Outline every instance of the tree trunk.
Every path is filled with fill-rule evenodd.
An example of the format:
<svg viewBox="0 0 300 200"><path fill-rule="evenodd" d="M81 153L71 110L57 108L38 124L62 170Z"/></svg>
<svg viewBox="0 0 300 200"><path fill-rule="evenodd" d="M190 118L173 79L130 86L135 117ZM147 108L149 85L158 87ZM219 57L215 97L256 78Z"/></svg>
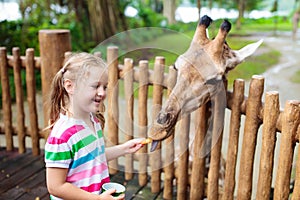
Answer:
<svg viewBox="0 0 300 200"><path fill-rule="evenodd" d="M201 0L197 0L197 7L198 9L199 21L201 17Z"/></svg>
<svg viewBox="0 0 300 200"><path fill-rule="evenodd" d="M241 29L241 22L244 16L244 13L246 0L239 0L238 3L238 12L239 10L238 18L236 23L236 27L238 30Z"/></svg>
<svg viewBox="0 0 300 200"><path fill-rule="evenodd" d="M88 5L89 16L92 35L93 40L97 42L101 42L109 37L114 35L115 34L120 30L126 30L127 27L126 24L124 13L124 8L120 9L118 1L102 0L89 0L91 1L87 1Z"/></svg>
<svg viewBox="0 0 300 200"><path fill-rule="evenodd" d="M213 4L213 0L209 0L208 5L209 9L212 10Z"/></svg>
<svg viewBox="0 0 300 200"><path fill-rule="evenodd" d="M163 15L168 19L168 23L170 24L174 24L175 22L175 13L176 7L175 2L176 4L175 0L164 0L163 3Z"/></svg>

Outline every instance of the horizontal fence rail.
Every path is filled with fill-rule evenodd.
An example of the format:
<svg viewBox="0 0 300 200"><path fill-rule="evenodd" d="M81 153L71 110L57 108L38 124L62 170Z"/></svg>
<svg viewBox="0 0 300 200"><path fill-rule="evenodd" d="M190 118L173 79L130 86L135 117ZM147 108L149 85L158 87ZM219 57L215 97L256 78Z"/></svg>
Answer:
<svg viewBox="0 0 300 200"><path fill-rule="evenodd" d="M232 91L227 91L227 111L229 111L229 130L223 129L221 136L215 137L217 130L215 126L209 132L209 124L212 120L214 125L226 118L222 115L217 115L211 120L212 113L218 111L218 101L214 103L215 108L211 109L211 102L204 105L194 112L178 121L173 134L159 145L157 150L150 153L146 144L136 155L126 155L123 162L118 159L109 162L110 173L114 174L118 172L120 164L125 166L125 181L133 178L134 173L138 173L139 186L145 186L150 181L152 193L157 193L163 188L163 198L168 199L230 199L279 199L300 199L300 161L295 161L296 148L299 141L300 127L300 102L295 100L286 101L284 110L280 110L279 93L275 91L264 92L264 77L255 75L250 81L249 91L248 95L244 95L245 89L245 81L240 79L235 80ZM109 84L106 105L107 120L105 133L108 146L118 144L136 137L147 137L152 120L157 115L164 100L170 93L176 82L177 72L171 65L165 73L165 58L160 56L155 57L154 69L149 69L149 61L145 60L139 61L137 66L133 65L133 59L129 58L119 61L118 47L108 47L107 52L107 62L109 73ZM24 153L28 147L26 139L31 141L30 146L34 155L39 155L42 148L39 143L47 138L47 133L43 132L47 119L44 115L46 111L44 107L38 107L35 70L47 72L48 68L44 66L43 56L35 58L33 49L26 49L26 56L21 56L19 48L14 48L11 55L7 55L6 48L0 47L0 58L2 102L0 132L4 137L0 138L5 141L7 152L17 147L20 153ZM210 133L213 144L207 155L202 152ZM50 83L49 78L44 80L42 75L42 88L48 88ZM278 167L274 164L276 147L280 149L278 156ZM16 101L12 103L10 87L16 92ZM9 79L9 70L13 71L14 82L11 86ZM229 138L228 143L224 144L223 137L226 133ZM21 71L25 71L25 83L22 83ZM253 182L254 173L258 173L258 182ZM262 144L261 151L256 150L258 141ZM223 157L221 148L227 148L227 154ZM259 162L259 169L254 169L254 162ZM26 97L22 88L22 84L26 84ZM261 141L258 140L260 127L262 131ZM255 154L260 154L260 160L255 161ZM61 64L63 59L60 54L57 58ZM125 106L120 108L121 99L125 102ZM61 54L70 51L67 46ZM292 165L297 167L293 176ZM43 118L45 123L39 123L39 118ZM257 188L256 194L253 194L253 187ZM48 91L42 91L42 95L46 95ZM272 174L277 167L276 176ZM150 88L152 92L151 98L149 94ZM49 73L53 76L55 70ZM124 128L119 127L124 122ZM15 137L18 145L14 144ZM119 91L124 91L124 96ZM238 143L242 138L242 144ZM295 187L291 188L291 182ZM174 189L176 185L176 195Z"/></svg>

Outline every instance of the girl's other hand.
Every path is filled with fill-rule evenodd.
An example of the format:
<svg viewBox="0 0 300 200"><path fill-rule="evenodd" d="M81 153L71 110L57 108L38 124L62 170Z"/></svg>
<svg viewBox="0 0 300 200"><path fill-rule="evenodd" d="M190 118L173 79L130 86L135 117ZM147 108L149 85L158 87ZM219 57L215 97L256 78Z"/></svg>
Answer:
<svg viewBox="0 0 300 200"><path fill-rule="evenodd" d="M101 194L100 197L101 200L103 199L104 200L124 200L125 198L125 194L121 194L120 196L116 197L112 196L112 194L116 192L116 189L110 189L106 191Z"/></svg>

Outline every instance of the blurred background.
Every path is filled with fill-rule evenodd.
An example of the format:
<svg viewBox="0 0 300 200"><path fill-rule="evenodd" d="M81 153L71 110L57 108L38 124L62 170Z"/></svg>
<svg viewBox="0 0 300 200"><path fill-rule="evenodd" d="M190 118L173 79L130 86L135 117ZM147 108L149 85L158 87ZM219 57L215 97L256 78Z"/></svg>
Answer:
<svg viewBox="0 0 300 200"><path fill-rule="evenodd" d="M214 20L227 18L231 20L239 34L243 34L247 29L247 33L257 31L292 30L292 15L299 7L299 0L287 0L283 1L275 0L168 0L59 0L0 0L0 45L5 46L9 49L14 46L19 46L23 52L29 47L38 49L37 34L39 29L52 29L62 28L71 30L72 42L72 47L74 50L87 51L106 39L120 32L131 29L142 27L161 27L170 29L181 32L195 31L194 30L200 16L207 14ZM264 28L254 28L255 24L266 27ZM144 36L151 38L151 35ZM251 23L251 29L248 27Z"/></svg>
<svg viewBox="0 0 300 200"><path fill-rule="evenodd" d="M284 98L297 98L296 93L285 88L291 88L291 84L300 87L300 72L298 63L299 57L297 52L299 41L292 39L293 26L295 26L293 18L294 14L300 11L300 0L200 0L62 0L0 0L0 46L5 47L10 55L13 47L19 47L21 55L24 55L27 48L35 48L35 56L39 56L38 32L42 29L69 29L71 34L72 51L81 51L92 52L104 43L108 45L117 45L120 50L120 61L125 57L133 58L136 65L142 59L148 59L151 67L155 56L165 56L167 65L173 64L178 56L188 48L200 17L206 14L210 16L214 21L208 30L211 37L215 36L224 18L228 19L232 24L232 28L227 38L227 42L232 49L239 49L247 44L264 38L265 42L256 54L249 58L229 74L228 79L229 89L232 85L233 80L240 78L247 80L251 79L252 75L265 73L272 68L279 69L287 69L286 65L291 62L295 70L290 74L286 74L289 70L276 70L276 74L271 73L270 77L276 77L274 81L269 81L272 89L279 90ZM290 84L282 89L275 82ZM13 73L10 69L10 81L13 86ZM106 59L106 50L102 48L102 56ZM15 99L14 88L11 88L12 99ZM37 90L41 89L41 83L37 80ZM129 47L144 47L128 51ZM159 46L162 48L144 48L151 46ZM35 73L39 81L40 72ZM284 95L285 91L291 91L289 94ZM24 83L24 90L26 93L26 87ZM21 76L25 79L25 73ZM117 42L112 40L118 38ZM277 77L278 73L282 75Z"/></svg>

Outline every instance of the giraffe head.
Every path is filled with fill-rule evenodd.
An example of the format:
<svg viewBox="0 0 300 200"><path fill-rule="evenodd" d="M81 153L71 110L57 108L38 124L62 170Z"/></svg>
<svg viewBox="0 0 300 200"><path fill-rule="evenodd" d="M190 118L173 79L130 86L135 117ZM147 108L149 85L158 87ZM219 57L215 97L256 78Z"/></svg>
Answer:
<svg viewBox="0 0 300 200"><path fill-rule="evenodd" d="M225 40L231 28L231 22L224 20L219 29L217 36L212 41L207 37L206 30L212 22L211 18L205 15L200 20L189 48L186 52L178 57L174 65L178 72L177 81L168 99L163 105L161 110L154 120L153 125L150 132L150 136L153 140L152 147L152 151L156 146L158 141L162 140L169 136L177 121L183 115L188 114L195 110L212 98L216 93L223 89L224 91L223 79L229 71L233 69L247 57L253 54L262 42L262 40L248 45L239 50L232 50L226 42Z"/></svg>

